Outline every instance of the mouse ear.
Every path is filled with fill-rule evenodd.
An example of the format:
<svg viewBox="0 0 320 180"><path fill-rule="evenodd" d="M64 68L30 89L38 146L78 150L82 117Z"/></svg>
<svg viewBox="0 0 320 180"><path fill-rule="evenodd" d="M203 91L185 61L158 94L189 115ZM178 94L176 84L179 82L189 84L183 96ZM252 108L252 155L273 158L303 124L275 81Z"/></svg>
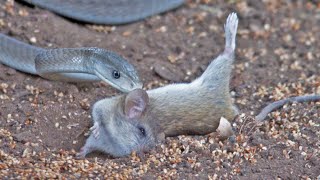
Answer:
<svg viewBox="0 0 320 180"><path fill-rule="evenodd" d="M141 89L136 89L128 93L125 100L124 111L125 115L130 119L136 119L141 117L146 108L149 101L149 99L148 95L146 91Z"/></svg>

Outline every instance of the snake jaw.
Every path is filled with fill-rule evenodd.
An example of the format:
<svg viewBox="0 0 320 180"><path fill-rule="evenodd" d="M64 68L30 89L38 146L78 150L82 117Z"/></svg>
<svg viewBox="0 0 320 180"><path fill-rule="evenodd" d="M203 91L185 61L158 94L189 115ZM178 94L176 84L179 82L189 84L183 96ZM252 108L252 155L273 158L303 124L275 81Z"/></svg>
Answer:
<svg viewBox="0 0 320 180"><path fill-rule="evenodd" d="M96 76L97 76L105 82L109 84L113 87L123 92L127 92L126 93L130 91L130 90L124 88L114 83L108 79L103 76L100 72L95 69L94 72Z"/></svg>

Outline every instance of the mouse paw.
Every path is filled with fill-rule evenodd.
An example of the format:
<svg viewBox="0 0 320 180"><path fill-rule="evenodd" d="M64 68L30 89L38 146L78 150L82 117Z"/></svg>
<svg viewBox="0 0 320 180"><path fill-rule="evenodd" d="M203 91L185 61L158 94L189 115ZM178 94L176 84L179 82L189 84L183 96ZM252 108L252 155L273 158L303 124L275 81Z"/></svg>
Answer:
<svg viewBox="0 0 320 180"><path fill-rule="evenodd" d="M230 13L228 17L224 26L225 30L226 45L225 46L226 49L231 49L229 50L233 51L235 50L235 46L236 36L238 24L238 18L236 13Z"/></svg>
<svg viewBox="0 0 320 180"><path fill-rule="evenodd" d="M100 134L99 133L100 127L99 123L95 122L94 125L90 128L90 132L91 130L94 137L95 138L97 138L95 139L99 138Z"/></svg>
<svg viewBox="0 0 320 180"><path fill-rule="evenodd" d="M84 147L82 147L78 153L76 155L76 159L84 159L87 153L86 148Z"/></svg>

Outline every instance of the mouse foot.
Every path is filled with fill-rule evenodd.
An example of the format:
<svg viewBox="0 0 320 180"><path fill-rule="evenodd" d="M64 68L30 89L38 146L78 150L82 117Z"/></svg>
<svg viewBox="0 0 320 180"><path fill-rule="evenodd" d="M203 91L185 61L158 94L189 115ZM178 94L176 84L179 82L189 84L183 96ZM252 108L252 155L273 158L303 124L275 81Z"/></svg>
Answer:
<svg viewBox="0 0 320 180"><path fill-rule="evenodd" d="M233 12L234 13L229 14L229 15L224 26L226 39L226 43L225 47L226 51L229 51L234 52L236 44L235 45L237 29L238 25L238 19L237 14Z"/></svg>
<svg viewBox="0 0 320 180"><path fill-rule="evenodd" d="M79 150L81 151L76 154L76 159L84 159L86 155L85 147L83 147Z"/></svg>
<svg viewBox="0 0 320 180"><path fill-rule="evenodd" d="M84 145L76 155L76 159L84 159L88 153L89 154L92 150L92 149L85 146Z"/></svg>
<svg viewBox="0 0 320 180"><path fill-rule="evenodd" d="M100 126L98 122L93 123L95 124L90 128L90 132L91 130L94 137L95 138L97 138L95 139L99 138L100 134L99 135Z"/></svg>

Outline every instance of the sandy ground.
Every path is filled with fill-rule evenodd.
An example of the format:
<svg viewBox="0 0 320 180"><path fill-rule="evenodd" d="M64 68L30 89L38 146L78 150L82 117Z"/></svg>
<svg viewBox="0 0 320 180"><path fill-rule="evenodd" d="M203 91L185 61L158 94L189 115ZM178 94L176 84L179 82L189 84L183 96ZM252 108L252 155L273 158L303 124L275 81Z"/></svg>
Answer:
<svg viewBox="0 0 320 180"><path fill-rule="evenodd" d="M268 103L287 97L299 95L320 93L320 4L316 1L265 0L261 1L215 1L207 0L189 1L183 6L173 11L132 24L114 27L83 24L56 15L48 11L17 2L0 0L0 29L2 33L37 46L49 48L56 47L74 47L93 46L112 50L126 57L139 71L146 88L155 88L169 83L188 82L199 76L204 70L210 61L222 51L224 46L223 25L227 15L234 10L239 15L239 27L237 41L237 52L231 84L232 95L242 114L233 123L236 135L235 144L230 141L217 142L212 134L204 136L183 136L167 138L165 142L142 156L137 156L134 152L130 157L114 158L96 153L83 160L76 160L74 155L84 143L91 123L91 107L98 100L121 93L104 83L94 83L78 84L48 81L37 76L27 75L0 64L0 175L3 179L30 177L72 178L97 177L130 179L140 177L146 179L162 178L183 179L277 179L318 179L320 174L320 102L290 104L270 115L265 123L257 125L252 118Z"/></svg>

